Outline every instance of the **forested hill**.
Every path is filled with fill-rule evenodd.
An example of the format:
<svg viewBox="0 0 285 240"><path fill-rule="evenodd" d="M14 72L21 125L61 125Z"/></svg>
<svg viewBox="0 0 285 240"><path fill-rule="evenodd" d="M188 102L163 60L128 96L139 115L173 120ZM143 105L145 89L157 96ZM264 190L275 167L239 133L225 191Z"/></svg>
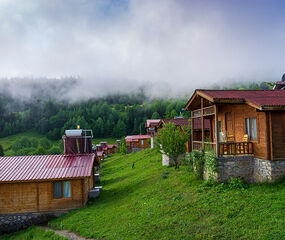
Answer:
<svg viewBox="0 0 285 240"><path fill-rule="evenodd" d="M74 103L68 103L61 101L50 99L43 99L37 98L30 101L21 111L9 112L5 109L7 99L2 98L0 108L0 133L2 137L34 129L40 133L44 134L51 140L60 139L65 129L72 129L79 125L84 129L92 129L96 138L105 137L112 137L119 138L128 134L136 134L145 132L145 123L146 119L153 118L173 117L182 114L187 116L188 113L181 112L187 99L166 100L158 99L150 101L141 96L119 95L98 99L91 99Z"/></svg>
<svg viewBox="0 0 285 240"><path fill-rule="evenodd" d="M30 130L34 130L47 136L48 139L53 140L60 139L65 129L72 129L79 125L84 129L92 129L96 138L107 137L119 138L131 134L145 133L145 123L146 119L171 118L175 116L182 115L186 117L190 116L189 112L185 112L182 110L190 95L186 97L178 99L150 99L145 95L143 91L139 91L134 94L119 94L93 99L77 101L72 103L62 99L52 97L52 96L41 94L46 88L41 87L39 91L33 91L39 94L26 99L16 97L6 92L2 91L0 95L0 137L3 137ZM264 82L260 84L253 84L236 86L233 88L252 89L263 89L268 87Z"/></svg>

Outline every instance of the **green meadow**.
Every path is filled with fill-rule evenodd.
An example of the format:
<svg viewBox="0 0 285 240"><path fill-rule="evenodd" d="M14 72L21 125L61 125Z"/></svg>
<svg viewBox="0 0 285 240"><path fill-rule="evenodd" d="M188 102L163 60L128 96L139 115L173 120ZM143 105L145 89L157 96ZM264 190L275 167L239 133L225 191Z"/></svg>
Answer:
<svg viewBox="0 0 285 240"><path fill-rule="evenodd" d="M162 167L161 162L161 155L156 151L149 149L140 152L126 155L115 154L107 159L101 171L101 184L103 188L100 198L91 201L83 208L72 211L58 218L52 220L47 224L52 228L69 230L87 238L102 239L239 239L285 239L285 181L271 184L267 183L262 184L242 185L237 183L209 185L201 180L196 179L186 166L182 166L177 170L171 167ZM16 234L24 239L28 235L27 230Z"/></svg>

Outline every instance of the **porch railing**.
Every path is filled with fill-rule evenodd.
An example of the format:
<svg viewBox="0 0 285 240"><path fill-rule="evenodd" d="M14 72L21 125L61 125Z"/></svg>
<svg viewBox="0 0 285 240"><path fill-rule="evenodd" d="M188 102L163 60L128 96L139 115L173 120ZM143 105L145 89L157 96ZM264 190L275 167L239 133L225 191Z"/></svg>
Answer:
<svg viewBox="0 0 285 240"><path fill-rule="evenodd" d="M226 143L219 143L219 156L234 155L242 155L253 154L253 143L251 142L230 142Z"/></svg>
<svg viewBox="0 0 285 240"><path fill-rule="evenodd" d="M229 142L225 143L219 143L219 156L240 155L244 155L253 154L253 143L251 142ZM204 142L204 149L211 149L216 150L216 143L210 142ZM193 150L201 150L202 148L202 141L193 141Z"/></svg>
<svg viewBox="0 0 285 240"><path fill-rule="evenodd" d="M204 142L204 147L207 151L207 149L211 149L215 150L216 143L212 142ZM193 141L193 150L201 150L202 148L202 141Z"/></svg>
<svg viewBox="0 0 285 240"><path fill-rule="evenodd" d="M205 116L214 115L215 113L215 111L214 106L211 106L203 108L203 112L204 112L203 116ZM199 109L195 110L192 112L193 116L193 118L197 118L202 116L202 109Z"/></svg>

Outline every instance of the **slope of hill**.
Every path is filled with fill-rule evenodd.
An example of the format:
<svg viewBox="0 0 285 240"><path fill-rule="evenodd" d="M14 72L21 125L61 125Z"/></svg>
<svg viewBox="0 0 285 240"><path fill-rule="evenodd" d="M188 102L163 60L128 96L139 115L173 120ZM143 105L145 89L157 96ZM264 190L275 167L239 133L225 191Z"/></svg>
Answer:
<svg viewBox="0 0 285 240"><path fill-rule="evenodd" d="M188 170L186 166L182 166L179 170L161 166L161 154L149 149L138 153L123 155L115 154L107 159L101 172L103 191L99 199L90 202L83 208L71 212L49 222L50 227L61 229L66 229L76 232L85 237L97 239L285 239L285 233L285 181L273 184L257 184L251 185L247 188L240 188L238 182L234 182L230 187L225 184L210 187L194 177ZM27 234L22 233L23 240Z"/></svg>

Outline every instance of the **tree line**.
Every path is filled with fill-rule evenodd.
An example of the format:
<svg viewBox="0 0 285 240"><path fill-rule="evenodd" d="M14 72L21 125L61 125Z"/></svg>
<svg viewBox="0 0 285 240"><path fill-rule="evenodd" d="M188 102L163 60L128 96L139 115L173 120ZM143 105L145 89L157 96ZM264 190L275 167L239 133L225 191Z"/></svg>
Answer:
<svg viewBox="0 0 285 240"><path fill-rule="evenodd" d="M55 140L60 139L66 129L74 129L78 124L83 129L92 129L95 138L109 137L120 138L127 135L134 134L145 133L145 120L150 119L171 118L180 115L188 116L190 114L182 111L187 99L177 99L169 100L157 99L149 101L141 96L130 96L122 95L114 97L114 96L98 99L91 99L74 103L68 103L52 99L35 99L28 104L22 111L9 112L5 111L5 105L6 103L4 98L0 99L0 137L3 137L30 130L35 130L40 133L45 135L50 140Z"/></svg>
<svg viewBox="0 0 285 240"><path fill-rule="evenodd" d="M143 91L139 91L134 94L115 94L107 96L103 98L83 100L72 103L49 97L35 96L24 103L21 99L13 98L8 93L0 95L0 137L3 137L30 130L35 130L40 133L45 135L49 140L56 140L60 139L66 129L74 129L78 124L83 129L92 129L95 138L109 137L120 138L127 135L145 133L145 123L147 119L151 119L172 118L178 116L190 117L190 113L182 111L188 99L187 97L178 99L157 99L149 100L146 96ZM251 83L248 84L232 86L232 88L239 89L268 89L272 87L272 83Z"/></svg>

